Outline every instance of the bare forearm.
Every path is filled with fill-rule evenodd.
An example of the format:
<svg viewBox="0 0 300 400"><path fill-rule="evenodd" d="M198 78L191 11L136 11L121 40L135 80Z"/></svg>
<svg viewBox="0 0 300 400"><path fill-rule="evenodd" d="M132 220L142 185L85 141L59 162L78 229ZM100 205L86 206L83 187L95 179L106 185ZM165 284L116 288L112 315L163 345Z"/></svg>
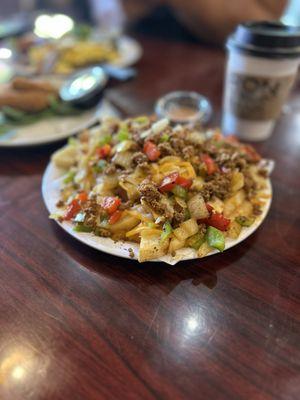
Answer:
<svg viewBox="0 0 300 400"><path fill-rule="evenodd" d="M207 40L217 43L221 43L224 39L234 28L239 23L246 20L265 20L276 19L280 17L288 0L213 0L185 0L184 3L180 0L166 0L174 10L178 17L184 23L195 33Z"/></svg>

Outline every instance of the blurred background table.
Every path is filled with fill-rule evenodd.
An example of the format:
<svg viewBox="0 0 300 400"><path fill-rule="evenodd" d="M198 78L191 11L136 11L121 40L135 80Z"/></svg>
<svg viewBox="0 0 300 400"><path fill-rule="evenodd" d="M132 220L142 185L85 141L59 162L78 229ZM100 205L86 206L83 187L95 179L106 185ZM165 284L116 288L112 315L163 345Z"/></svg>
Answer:
<svg viewBox="0 0 300 400"><path fill-rule="evenodd" d="M0 150L0 203L1 207L0 258L0 398L4 400L67 399L77 400L120 399L239 399L250 400L299 399L300 387L300 245L300 184L300 114L282 116L271 139L256 146L263 155L277 161L273 175L274 199L269 216L256 233L243 243L225 253L192 262L185 262L173 267L161 264L143 264L121 259L90 249L66 235L48 216L41 197L41 179L50 155L60 144L25 150ZM140 38L146 54L138 65L139 73L137 79L107 90L107 97L128 115L152 111L156 98L168 91L179 89L197 90L212 100L218 121L221 103L224 55L220 50L199 45Z"/></svg>

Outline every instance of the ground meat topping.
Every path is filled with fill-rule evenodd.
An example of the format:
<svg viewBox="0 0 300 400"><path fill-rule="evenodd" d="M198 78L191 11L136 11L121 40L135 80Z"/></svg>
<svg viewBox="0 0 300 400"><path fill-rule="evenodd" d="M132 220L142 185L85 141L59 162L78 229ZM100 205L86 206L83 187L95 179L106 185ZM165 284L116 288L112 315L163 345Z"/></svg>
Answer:
<svg viewBox="0 0 300 400"><path fill-rule="evenodd" d="M200 192L206 201L209 201L212 196L215 196L223 200L226 198L229 193L230 184L231 180L231 173L223 174L217 173L219 174L214 174L213 179L205 183L203 188Z"/></svg>
<svg viewBox="0 0 300 400"><path fill-rule="evenodd" d="M132 248L128 248L128 250L130 258L134 258L135 254L134 255L134 250Z"/></svg>
<svg viewBox="0 0 300 400"><path fill-rule="evenodd" d="M145 181L147 182L143 182L139 185L138 189L141 195L152 208L159 213L162 213L164 209L160 204L161 199L162 201L162 196L160 192L158 190L153 183L149 182Z"/></svg>
<svg viewBox="0 0 300 400"><path fill-rule="evenodd" d="M158 145L158 149L160 152L162 157L169 156L177 154L176 153L172 147L170 143L166 142L165 143L161 143Z"/></svg>
<svg viewBox="0 0 300 400"><path fill-rule="evenodd" d="M175 227L179 226L185 219L186 211L185 211L186 209L176 202L174 204L174 214L172 222L172 226Z"/></svg>
<svg viewBox="0 0 300 400"><path fill-rule="evenodd" d="M189 146L184 147L182 151L183 157L186 160L190 160L195 154L195 148L191 145L187 145Z"/></svg>
<svg viewBox="0 0 300 400"><path fill-rule="evenodd" d="M60 200L56 203L56 207L60 208L64 206L64 201Z"/></svg>
<svg viewBox="0 0 300 400"><path fill-rule="evenodd" d="M144 153L140 152L135 152L132 157L132 161L133 165L141 165L145 163L148 163L148 159L146 155Z"/></svg>
<svg viewBox="0 0 300 400"><path fill-rule="evenodd" d="M144 181L139 185L138 189L141 195L141 201L146 201L147 204L158 214L164 215L167 219L172 219L174 211L168 203L168 202L158 190L154 184L148 181Z"/></svg>
<svg viewBox="0 0 300 400"><path fill-rule="evenodd" d="M185 147L185 143L183 139L174 137L173 136L170 140L171 145L174 150L178 153L181 153L182 149Z"/></svg>
<svg viewBox="0 0 300 400"><path fill-rule="evenodd" d="M84 205L83 211L85 215L84 220L84 224L91 227L96 227L97 221L97 216L99 213L99 206L96 202L95 199L91 199L93 200L88 200Z"/></svg>

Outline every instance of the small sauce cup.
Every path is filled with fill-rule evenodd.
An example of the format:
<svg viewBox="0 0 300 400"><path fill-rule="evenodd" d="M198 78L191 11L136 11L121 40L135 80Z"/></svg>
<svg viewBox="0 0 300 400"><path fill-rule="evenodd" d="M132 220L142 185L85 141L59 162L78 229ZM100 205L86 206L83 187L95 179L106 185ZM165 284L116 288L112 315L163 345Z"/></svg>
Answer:
<svg viewBox="0 0 300 400"><path fill-rule="evenodd" d="M195 92L185 91L176 91L167 94L160 98L156 103L155 108L155 112L159 118L167 118L175 124L190 125L203 125L208 122L212 114L212 107L210 101L205 97Z"/></svg>

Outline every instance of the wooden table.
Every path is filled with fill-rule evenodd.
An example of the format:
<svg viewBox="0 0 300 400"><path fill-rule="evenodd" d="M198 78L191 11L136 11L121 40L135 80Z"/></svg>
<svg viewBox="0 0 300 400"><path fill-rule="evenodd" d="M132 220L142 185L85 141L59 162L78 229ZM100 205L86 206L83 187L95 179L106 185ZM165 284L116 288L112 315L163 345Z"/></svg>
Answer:
<svg viewBox="0 0 300 400"><path fill-rule="evenodd" d="M257 232L246 241L225 253L193 262L186 262L174 267L149 263L144 265L107 255L89 248L71 238L49 219L41 197L41 179L51 153L60 145L24 150L2 150L0 154L0 308L0 398L4 400L35 400L162 399L249 400L300 399L300 211L299 207L300 183L300 114L282 117L271 139L257 146L264 156L276 160L276 168L273 174L274 198L269 216ZM139 77L135 80L111 89L107 95L129 114L151 111L155 99L163 93L176 89L195 89L211 98L218 113L220 109L224 56L221 51L192 44L183 44L143 39L145 54L139 65Z"/></svg>

